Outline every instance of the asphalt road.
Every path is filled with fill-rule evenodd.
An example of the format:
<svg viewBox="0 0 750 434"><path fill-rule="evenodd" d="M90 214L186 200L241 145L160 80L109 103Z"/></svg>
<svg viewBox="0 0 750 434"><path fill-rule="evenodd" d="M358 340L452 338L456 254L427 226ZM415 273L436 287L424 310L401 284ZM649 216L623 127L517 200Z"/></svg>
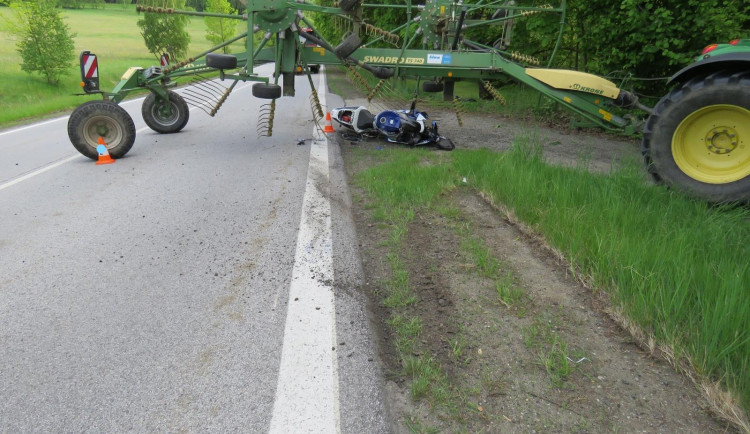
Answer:
<svg viewBox="0 0 750 434"><path fill-rule="evenodd" d="M135 121L138 134L132 152L112 165L100 166L77 153L67 140L65 117L0 132L0 432L173 432L330 432L388 432L389 424L382 398L382 380L362 295L357 292L362 273L349 211L349 196L336 142L314 141L307 78L297 78L297 97L278 99L272 138L257 138L256 123L261 104L269 102L252 97L249 84L240 84L214 119L195 109L183 132L162 136L146 128L140 116L140 99L123 103ZM288 306L307 297L312 285L328 299L329 306L309 305L331 317L329 325L322 316L324 337L291 336L315 328L290 326L289 320L308 321L316 312L294 311ZM329 258L324 266L307 266L305 257ZM315 359L324 360L326 370L296 368L297 364L315 366ZM325 410L324 424L305 418ZM342 103L335 95L327 95L329 109ZM331 278L316 279L314 273L330 268ZM317 212L323 227L305 224ZM331 350L324 354L314 342L321 341ZM332 397L331 405L319 407L325 396Z"/></svg>

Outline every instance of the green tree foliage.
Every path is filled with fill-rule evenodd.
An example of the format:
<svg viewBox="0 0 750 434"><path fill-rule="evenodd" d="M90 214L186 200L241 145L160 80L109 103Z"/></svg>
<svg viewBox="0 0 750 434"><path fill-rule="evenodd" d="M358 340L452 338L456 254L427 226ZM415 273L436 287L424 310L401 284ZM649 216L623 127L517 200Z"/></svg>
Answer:
<svg viewBox="0 0 750 434"><path fill-rule="evenodd" d="M9 31L18 38L17 49L22 59L21 69L29 73L37 72L45 77L48 83L55 85L59 83L60 76L66 73L75 59L73 37L67 24L65 24L54 0L28 0L12 2L11 8L15 10L17 19L9 23Z"/></svg>
<svg viewBox="0 0 750 434"><path fill-rule="evenodd" d="M206 39L210 42L216 45L220 44L230 39L235 36L238 27L237 20L231 19L212 17L205 17L205 23L207 28L206 33ZM227 0L206 0L206 12L226 14L236 14L237 12L230 4ZM224 46L222 52L227 53L231 52L229 46Z"/></svg>
<svg viewBox="0 0 750 434"><path fill-rule="evenodd" d="M586 38L581 45L583 49L595 55L595 66L600 71L624 70L645 77L656 77L669 75L695 57L701 48L713 42L726 42L741 35L743 20L740 1L724 0L666 0L655 1L622 0L618 8L611 10L597 22L589 20L585 25L588 29ZM594 0L590 6L606 9L604 0ZM578 20L586 20L579 15Z"/></svg>
<svg viewBox="0 0 750 434"><path fill-rule="evenodd" d="M615 0L568 0L565 32L555 66L583 70L600 75L611 75L616 82L621 78L631 76L650 80L631 83L639 90L660 94L664 92L665 80L653 81L649 79L668 77L690 62L704 46L716 42L726 42L735 38L750 36L750 8L744 0ZM538 14L518 21L513 38L522 52L544 58L553 52L559 17L552 14Z"/></svg>
<svg viewBox="0 0 750 434"><path fill-rule="evenodd" d="M363 9L363 14L361 18L365 22L384 30L390 31L404 24L407 20L407 11L403 8L376 8L368 7ZM314 14L315 27L318 33L335 46L345 38L352 31L353 27L347 20L330 14ZM386 47L393 48L392 44L380 43L373 45L368 43L368 36L365 32L360 32L359 36L361 37L363 42L368 44L369 47ZM380 0L377 4L390 5L404 5L404 0ZM336 7L338 0L319 0L318 5L328 7ZM415 8L412 18L419 13ZM415 0L414 5L418 4ZM414 29L412 28L412 36Z"/></svg>
<svg viewBox="0 0 750 434"><path fill-rule="evenodd" d="M82 9L87 7L90 8L104 8L105 0L60 0L59 4L62 8L71 9Z"/></svg>
<svg viewBox="0 0 750 434"><path fill-rule="evenodd" d="M185 28L189 18L185 15L154 13L146 12L137 24L140 28L147 49L158 58L163 53L168 53L171 60L186 59L190 38ZM141 4L148 6L179 9L184 9L186 0L145 0Z"/></svg>
<svg viewBox="0 0 750 434"><path fill-rule="evenodd" d="M317 14L312 14L318 34L325 39L335 44L342 39L344 29L341 25L343 19L338 18L330 14L319 13ZM334 7L338 3L337 0L318 0L317 4L326 7Z"/></svg>
<svg viewBox="0 0 750 434"><path fill-rule="evenodd" d="M186 0L186 6L197 11L202 12L207 10L207 0ZM246 7L246 0L228 0L231 7L239 11L244 11Z"/></svg>
<svg viewBox="0 0 750 434"><path fill-rule="evenodd" d="M365 21L379 28L390 32L407 22L407 13L406 9L400 8L390 8L379 10L368 8L365 11ZM397 5L402 6L406 3L402 0L383 0L379 3L387 5ZM412 18L418 15L416 8L413 12ZM378 46L390 47L388 44L379 44ZM403 38L405 34L402 30L399 35ZM413 5L418 4L414 0ZM413 35L414 29L411 34Z"/></svg>
<svg viewBox="0 0 750 434"><path fill-rule="evenodd" d="M186 0L186 7L190 9L192 9L196 11L201 12L205 11L206 5L206 0Z"/></svg>

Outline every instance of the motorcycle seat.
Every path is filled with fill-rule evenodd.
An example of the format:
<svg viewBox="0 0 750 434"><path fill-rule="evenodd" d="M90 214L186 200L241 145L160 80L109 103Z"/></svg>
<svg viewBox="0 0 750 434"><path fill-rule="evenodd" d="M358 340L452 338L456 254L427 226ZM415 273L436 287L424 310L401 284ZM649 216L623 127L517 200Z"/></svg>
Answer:
<svg viewBox="0 0 750 434"><path fill-rule="evenodd" d="M373 123L375 118L373 114L363 108L359 113L357 117L357 129L362 130L368 130L373 128Z"/></svg>

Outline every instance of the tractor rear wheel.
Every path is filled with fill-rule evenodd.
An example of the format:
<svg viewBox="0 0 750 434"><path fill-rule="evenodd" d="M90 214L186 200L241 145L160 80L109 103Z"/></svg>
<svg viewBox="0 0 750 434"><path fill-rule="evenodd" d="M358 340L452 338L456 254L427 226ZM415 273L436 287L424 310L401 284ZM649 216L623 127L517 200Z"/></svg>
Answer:
<svg viewBox="0 0 750 434"><path fill-rule="evenodd" d="M719 72L703 77L696 77L676 88L660 100L654 109L645 126L643 138L643 152L650 171L656 180L710 202L750 202L750 72Z"/></svg>
<svg viewBox="0 0 750 434"><path fill-rule="evenodd" d="M152 92L145 98L142 107L142 115L145 122L152 130L163 134L170 133L174 133L182 130L189 120L189 109L187 104L183 98L175 92L167 91L169 100L168 103L160 98L157 98L156 94Z"/></svg>
<svg viewBox="0 0 750 434"><path fill-rule="evenodd" d="M96 100L86 102L75 109L70 115L68 125L68 136L74 147L83 155L94 160L98 160L98 153L96 149L99 144L99 138L103 139L110 155L115 159L123 157L133 146L136 134L134 122L130 116L123 108L111 101Z"/></svg>

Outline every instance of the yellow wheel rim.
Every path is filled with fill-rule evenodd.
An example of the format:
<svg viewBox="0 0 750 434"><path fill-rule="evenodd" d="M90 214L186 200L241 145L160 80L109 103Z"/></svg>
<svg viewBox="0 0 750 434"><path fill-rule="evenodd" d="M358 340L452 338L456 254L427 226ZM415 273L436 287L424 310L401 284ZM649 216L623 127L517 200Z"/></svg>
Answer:
<svg viewBox="0 0 750 434"><path fill-rule="evenodd" d="M724 184L742 179L750 175L750 110L734 105L714 105L704 107L690 114L676 128L672 141L672 154L677 165L685 174L698 181L713 184Z"/></svg>

